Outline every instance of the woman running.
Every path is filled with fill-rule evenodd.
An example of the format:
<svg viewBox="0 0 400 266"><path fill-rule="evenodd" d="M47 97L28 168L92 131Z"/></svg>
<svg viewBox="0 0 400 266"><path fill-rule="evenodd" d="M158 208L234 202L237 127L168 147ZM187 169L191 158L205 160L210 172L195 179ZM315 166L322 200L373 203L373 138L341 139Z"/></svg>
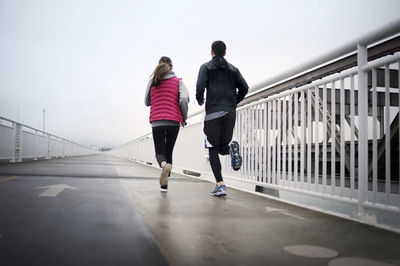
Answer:
<svg viewBox="0 0 400 266"><path fill-rule="evenodd" d="M160 176L160 189L163 193L168 191L168 178L172 169L172 156L180 125L184 126L187 118L189 98L188 89L180 78L178 78L172 70L173 69L172 60L168 57L164 56L160 58L159 63L155 69L149 81L145 97L145 105L150 107L150 122L152 126L152 132L157 162L162 169Z"/></svg>

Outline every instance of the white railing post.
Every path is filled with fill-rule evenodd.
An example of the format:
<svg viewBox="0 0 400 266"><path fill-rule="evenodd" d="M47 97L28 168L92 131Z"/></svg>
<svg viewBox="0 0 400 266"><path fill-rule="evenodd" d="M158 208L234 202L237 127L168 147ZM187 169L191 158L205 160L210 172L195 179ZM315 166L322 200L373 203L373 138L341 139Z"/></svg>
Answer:
<svg viewBox="0 0 400 266"><path fill-rule="evenodd" d="M35 136L34 151L34 160L37 160L38 154L38 149L37 145L38 147L37 141L38 143L38 132L39 131L35 130Z"/></svg>
<svg viewBox="0 0 400 266"><path fill-rule="evenodd" d="M11 158L11 162L20 162L22 161L21 156L22 148L21 150L22 142L22 128L21 124L17 123L18 122L13 122L14 136L14 145L13 149L14 151L14 155L12 159Z"/></svg>
<svg viewBox="0 0 400 266"><path fill-rule="evenodd" d="M13 153L12 157L13 156L11 160L10 161L10 162L15 163L16 161L16 151L15 147L17 142L16 135L16 122L12 122L13 133L14 137L14 145L12 147Z"/></svg>
<svg viewBox="0 0 400 266"><path fill-rule="evenodd" d="M359 159L358 168L358 193L359 191L358 199L358 215L361 220L365 220L366 216L366 211L363 205L366 201L367 186L368 174L368 100L367 77L367 73L362 70L362 66L367 65L367 49L366 45L357 44L358 51L357 55L358 69L358 95L359 131L358 154L358 161Z"/></svg>

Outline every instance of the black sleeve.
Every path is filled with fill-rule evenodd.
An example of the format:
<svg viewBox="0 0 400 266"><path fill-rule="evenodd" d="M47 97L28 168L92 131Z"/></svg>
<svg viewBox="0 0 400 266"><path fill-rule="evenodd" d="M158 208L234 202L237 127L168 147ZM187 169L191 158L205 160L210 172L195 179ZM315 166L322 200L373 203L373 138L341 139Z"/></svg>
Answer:
<svg viewBox="0 0 400 266"><path fill-rule="evenodd" d="M196 84L196 99L199 105L202 105L204 102L204 93L206 86L207 88L208 80L208 74L207 69L203 64L200 68Z"/></svg>
<svg viewBox="0 0 400 266"><path fill-rule="evenodd" d="M247 83L241 74L239 70L237 70L237 86L238 90L237 99L237 103L241 102L244 98L248 92L248 89L249 87Z"/></svg>

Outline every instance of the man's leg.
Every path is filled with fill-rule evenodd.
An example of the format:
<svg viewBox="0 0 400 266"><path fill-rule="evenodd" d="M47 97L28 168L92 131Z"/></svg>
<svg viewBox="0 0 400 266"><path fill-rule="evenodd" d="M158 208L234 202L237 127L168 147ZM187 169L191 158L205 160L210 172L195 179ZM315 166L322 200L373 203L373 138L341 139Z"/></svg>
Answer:
<svg viewBox="0 0 400 266"><path fill-rule="evenodd" d="M224 184L221 171L221 165L219 157L219 147L215 147L213 148L209 148L209 154L210 164L217 184L216 185L214 189L211 193L212 196L216 196L218 197L227 195L226 190L225 184Z"/></svg>
<svg viewBox="0 0 400 266"><path fill-rule="evenodd" d="M240 154L239 147L239 143L236 141L232 141L232 143L228 146L232 139L235 124L236 120L236 113L235 111L233 112L229 112L226 116L225 114L224 119L222 122L222 126L224 129L224 133L221 137L221 142L225 145L221 149L220 155L221 154L225 155L230 154L231 156L231 164L234 171L238 171L241 167L242 163L242 158Z"/></svg>
<svg viewBox="0 0 400 266"><path fill-rule="evenodd" d="M209 148L209 158L211 167L215 178L217 183L219 183L223 182L223 180L221 172L221 165L218 152L220 148L216 147L212 147L214 148Z"/></svg>
<svg viewBox="0 0 400 266"><path fill-rule="evenodd" d="M221 125L222 129L221 131L222 133L220 139L221 137L221 144L219 153L222 155L228 155L229 153L229 143L231 142L233 135L234 128L236 120L236 113L237 112L233 111L227 114L223 117L222 118Z"/></svg>
<svg viewBox="0 0 400 266"><path fill-rule="evenodd" d="M218 156L221 134L221 118L211 120L207 121L204 122L204 132L206 136L208 142L211 146L207 146L209 149L209 157L212 170L217 183L222 181L221 166L220 161Z"/></svg>
<svg viewBox="0 0 400 266"><path fill-rule="evenodd" d="M215 188L211 193L211 195L216 196L226 196L226 189L223 180L221 170L221 165L219 157L221 136L223 134L222 129L222 118L216 118L216 119L205 121L204 132L206 135L208 143L212 145L212 147L208 147L209 149L209 154L210 164L217 184Z"/></svg>

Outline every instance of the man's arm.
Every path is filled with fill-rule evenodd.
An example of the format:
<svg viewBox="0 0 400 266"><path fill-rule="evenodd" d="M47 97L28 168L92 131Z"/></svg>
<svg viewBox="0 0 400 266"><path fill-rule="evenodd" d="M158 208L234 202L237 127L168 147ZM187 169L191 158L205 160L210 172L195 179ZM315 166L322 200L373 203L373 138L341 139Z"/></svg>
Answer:
<svg viewBox="0 0 400 266"><path fill-rule="evenodd" d="M204 102L204 93L206 86L207 88L208 80L208 76L207 69L203 64L200 68L196 84L196 99L199 105L202 105Z"/></svg>
<svg viewBox="0 0 400 266"><path fill-rule="evenodd" d="M237 103L241 102L244 98L248 92L248 89L249 87L247 83L241 74L239 70L238 69L237 76L237 86L238 90L237 99Z"/></svg>

